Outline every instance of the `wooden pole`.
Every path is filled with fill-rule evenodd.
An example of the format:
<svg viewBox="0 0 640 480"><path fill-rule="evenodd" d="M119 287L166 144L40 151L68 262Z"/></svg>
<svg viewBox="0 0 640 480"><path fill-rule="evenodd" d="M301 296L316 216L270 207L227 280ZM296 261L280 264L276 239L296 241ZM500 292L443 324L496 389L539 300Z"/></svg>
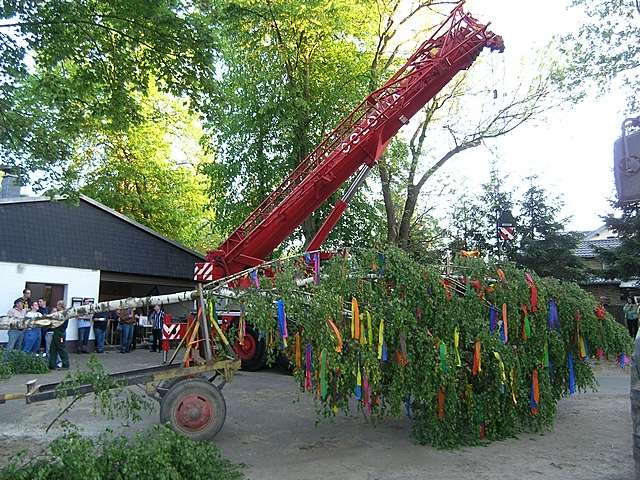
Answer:
<svg viewBox="0 0 640 480"><path fill-rule="evenodd" d="M198 282L198 292L199 298L201 305L201 312L200 325L203 337L204 337L205 359L206 361L210 361L213 357L212 353L211 342L208 325L207 308L207 303L203 291L202 284Z"/></svg>

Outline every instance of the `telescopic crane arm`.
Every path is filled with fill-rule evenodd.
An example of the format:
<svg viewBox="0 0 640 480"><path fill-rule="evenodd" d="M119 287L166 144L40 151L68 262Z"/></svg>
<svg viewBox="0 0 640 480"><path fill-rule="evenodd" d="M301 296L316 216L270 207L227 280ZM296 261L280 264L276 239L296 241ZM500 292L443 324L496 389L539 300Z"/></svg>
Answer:
<svg viewBox="0 0 640 480"><path fill-rule="evenodd" d="M461 2L429 39L424 42L398 71L380 88L374 91L347 116L339 124L217 249L207 253L207 261L213 264L214 278L220 278L260 264L300 225L355 173L359 171L353 183L307 247L308 251L318 249L346 208L350 198L363 182L367 173L377 162L392 137L459 72L468 68L485 47L502 52L504 48L503 39L463 11Z"/></svg>

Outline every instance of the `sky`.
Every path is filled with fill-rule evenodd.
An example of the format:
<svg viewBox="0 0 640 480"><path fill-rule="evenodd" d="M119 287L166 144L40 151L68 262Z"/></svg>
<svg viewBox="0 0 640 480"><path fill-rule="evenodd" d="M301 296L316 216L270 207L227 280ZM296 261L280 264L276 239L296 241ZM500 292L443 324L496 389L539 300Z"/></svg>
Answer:
<svg viewBox="0 0 640 480"><path fill-rule="evenodd" d="M483 182L488 181L491 162L496 161L501 171L508 175L503 186L508 190L515 190L525 185L524 178L533 174L539 175L540 182L552 195L560 195L565 204L563 216L572 217L566 226L566 230L583 231L594 230L603 224L601 216L610 211L609 201L615 194L613 175L613 143L620 134L620 126L624 118L625 96L619 91L598 96L594 94L578 105L571 104L546 114L544 118L526 123L511 133L489 143L489 148L482 146L459 155L448 162L439 174L443 177L456 178L469 193L477 192ZM508 84L500 85L500 80L537 63L535 50L544 47L557 35L563 35L576 29L579 22L578 10L567 8L568 0L538 0L534 2L515 0L468 0L464 8L484 23L491 22L490 30L503 37L506 49L503 54L504 70L503 76L496 75L496 90L501 91L508 90Z"/></svg>

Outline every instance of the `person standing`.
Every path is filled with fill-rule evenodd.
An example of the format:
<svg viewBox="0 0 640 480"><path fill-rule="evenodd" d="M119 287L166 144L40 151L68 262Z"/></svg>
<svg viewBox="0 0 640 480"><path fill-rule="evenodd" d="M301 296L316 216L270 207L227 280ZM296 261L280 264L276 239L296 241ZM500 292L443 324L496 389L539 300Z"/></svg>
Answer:
<svg viewBox="0 0 640 480"><path fill-rule="evenodd" d="M634 303L633 299L630 297L627 298L627 303L624 305L623 310L628 329L630 334L632 338L635 338L638 330L638 305Z"/></svg>
<svg viewBox="0 0 640 480"><path fill-rule="evenodd" d="M7 361L9 354L12 350L21 350L24 337L24 333L23 329L8 329L8 342L4 351L3 360ZM8 311L7 315L11 317L20 318L24 318L26 312L23 307L23 302L21 298L14 300L14 306Z"/></svg>
<svg viewBox="0 0 640 480"><path fill-rule="evenodd" d="M93 325L96 344L96 353L104 353L105 340L108 320L118 319L114 312L110 311L105 312L99 312L94 314L93 321Z"/></svg>
<svg viewBox="0 0 640 480"><path fill-rule="evenodd" d="M165 316L165 312L161 308L160 304L155 304L152 311L150 315L150 319L152 326L152 336L153 334L152 346L150 350L152 352L160 351L161 349L162 330Z"/></svg>
<svg viewBox="0 0 640 480"><path fill-rule="evenodd" d="M132 308L124 308L119 310L118 317L119 315L119 321L121 332L121 338L120 353L127 353L130 351L134 327L136 321L135 314L135 310Z"/></svg>
<svg viewBox="0 0 640 480"><path fill-rule="evenodd" d="M34 326L26 329L24 332L23 351L27 353L39 353L41 337L41 327ZM25 314L25 317L34 320L43 316L38 310L39 306L37 302L33 302L31 305L31 309Z"/></svg>
<svg viewBox="0 0 640 480"><path fill-rule="evenodd" d="M41 342L40 346L48 356L52 333L48 327L41 327ZM50 310L47 306L47 301L43 298L39 298L37 301L39 306L38 310L41 315L46 316L50 314Z"/></svg>
<svg viewBox="0 0 640 480"><path fill-rule="evenodd" d="M53 333L49 354L49 369L53 370L56 369L56 365L59 357L62 364L62 369L68 369L70 365L68 353L66 349L65 338L66 329L68 325L68 321L66 319L65 322L59 326L52 329ZM65 310L65 306L63 301L58 301L55 310L59 312Z"/></svg>
<svg viewBox="0 0 640 480"><path fill-rule="evenodd" d="M30 289L26 288L22 291L23 295L22 296L15 300L21 300L23 304L23 308L27 310L27 311L31 309L31 304L32 306L33 301L31 298L31 293Z"/></svg>
<svg viewBox="0 0 640 480"><path fill-rule="evenodd" d="M77 317L78 325L78 338L79 346L78 353L88 353L88 343L91 327L92 314L85 314ZM88 299L83 300L83 305L88 305L92 302Z"/></svg>

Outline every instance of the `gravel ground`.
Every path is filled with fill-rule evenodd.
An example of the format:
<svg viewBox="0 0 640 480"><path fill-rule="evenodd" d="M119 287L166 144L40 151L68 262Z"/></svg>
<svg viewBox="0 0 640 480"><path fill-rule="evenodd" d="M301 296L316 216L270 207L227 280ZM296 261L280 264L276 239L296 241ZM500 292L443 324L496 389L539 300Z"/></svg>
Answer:
<svg viewBox="0 0 640 480"><path fill-rule="evenodd" d="M617 480L633 478L628 372L607 364L594 366L600 385L599 391L579 394L560 402L554 428L542 435L528 434L487 446L444 451L414 444L409 436L410 426L407 419L390 420L375 426L358 417L342 417L317 424L312 399L300 395L292 377L272 369L255 373L241 372L223 390L227 405L226 424L214 441L229 459L246 465L245 472L250 479L324 479L333 477L341 479L494 479L590 479ZM45 434L43 428L61 408L55 401L29 405L16 401L0 406L0 464L5 463L10 454L23 448L38 452L57 432ZM108 427L117 431L129 433L147 428L158 421L157 409L140 424L124 427L121 423L91 416L91 400L80 401L68 418L88 435L97 435ZM109 372L158 364L160 357L145 350L139 350L127 355L111 353L99 357ZM22 391L24 383L34 375L19 375L0 383L0 393ZM59 380L60 371L39 377L39 382L44 383ZM87 356L72 355L72 365L83 365Z"/></svg>

